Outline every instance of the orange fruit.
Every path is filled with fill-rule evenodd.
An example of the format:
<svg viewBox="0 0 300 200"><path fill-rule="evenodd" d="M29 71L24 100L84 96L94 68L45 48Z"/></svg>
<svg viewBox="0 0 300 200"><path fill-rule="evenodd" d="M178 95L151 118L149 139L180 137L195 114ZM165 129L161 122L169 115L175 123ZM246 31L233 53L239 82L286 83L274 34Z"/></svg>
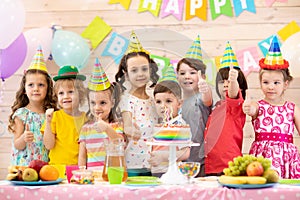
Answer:
<svg viewBox="0 0 300 200"><path fill-rule="evenodd" d="M44 165L40 170L39 175L40 179L44 181L53 181L58 179L59 177L59 171L54 166L48 165Z"/></svg>

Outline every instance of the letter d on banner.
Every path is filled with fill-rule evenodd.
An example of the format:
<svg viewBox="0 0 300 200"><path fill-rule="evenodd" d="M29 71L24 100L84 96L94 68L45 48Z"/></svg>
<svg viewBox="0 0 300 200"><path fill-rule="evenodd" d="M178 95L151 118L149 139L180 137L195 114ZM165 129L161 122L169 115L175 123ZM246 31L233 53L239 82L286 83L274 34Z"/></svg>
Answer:
<svg viewBox="0 0 300 200"><path fill-rule="evenodd" d="M120 60L122 57L124 53L125 53L129 43L129 40L122 36L114 32L113 31L112 35L105 48L101 55L102 56L111 56L116 64L119 64Z"/></svg>

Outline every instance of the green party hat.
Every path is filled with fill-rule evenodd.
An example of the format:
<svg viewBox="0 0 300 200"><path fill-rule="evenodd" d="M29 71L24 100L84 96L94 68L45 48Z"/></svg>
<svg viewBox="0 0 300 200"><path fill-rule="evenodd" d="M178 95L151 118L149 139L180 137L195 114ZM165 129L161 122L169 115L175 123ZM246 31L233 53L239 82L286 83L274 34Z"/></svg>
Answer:
<svg viewBox="0 0 300 200"><path fill-rule="evenodd" d="M142 46L137 36L133 30L130 36L130 41L125 54L128 54L134 52L144 52L148 54L150 53L146 51Z"/></svg>
<svg viewBox="0 0 300 200"><path fill-rule="evenodd" d="M202 51L200 41L200 37L199 34L193 43L188 50L185 56L187 58L193 58L197 59L202 60Z"/></svg>
<svg viewBox="0 0 300 200"><path fill-rule="evenodd" d="M282 54L280 50L280 47L277 36L275 35L274 35L270 46L269 51L266 56L266 58L262 58L259 62L260 67L263 69L275 69L273 70L280 69L285 69L289 67L289 65L288 61L287 61L282 58Z"/></svg>
<svg viewBox="0 0 300 200"><path fill-rule="evenodd" d="M100 63L98 58L96 58L92 74L88 83L88 89L94 91L102 91L108 89L111 85L110 81L109 81L107 76L105 72Z"/></svg>
<svg viewBox="0 0 300 200"><path fill-rule="evenodd" d="M240 68L235 54L229 42L229 40L226 45L226 47L221 61L221 65L220 68L229 68L231 66L236 68Z"/></svg>
<svg viewBox="0 0 300 200"><path fill-rule="evenodd" d="M173 66L171 63L169 66L167 66L165 70L164 69L161 77L158 81L159 82L166 81L166 80L178 82L174 67Z"/></svg>
<svg viewBox="0 0 300 200"><path fill-rule="evenodd" d="M41 46L39 46L36 51L36 54L35 54L31 63L28 69L26 70L35 69L36 69L44 71L48 73L45 62Z"/></svg>

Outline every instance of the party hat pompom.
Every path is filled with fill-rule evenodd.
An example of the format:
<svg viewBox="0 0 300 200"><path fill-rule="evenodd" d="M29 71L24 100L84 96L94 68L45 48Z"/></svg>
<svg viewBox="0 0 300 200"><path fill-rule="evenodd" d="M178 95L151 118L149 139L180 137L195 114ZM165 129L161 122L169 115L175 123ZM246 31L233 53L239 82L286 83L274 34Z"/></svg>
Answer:
<svg viewBox="0 0 300 200"><path fill-rule="evenodd" d="M93 91L102 91L108 89L111 85L110 81L109 81L107 76L98 59L97 57L96 59L93 70L91 77L88 83L88 89L92 90Z"/></svg>
<svg viewBox="0 0 300 200"><path fill-rule="evenodd" d="M142 46L139 40L138 39L138 38L134 31L133 30L130 36L130 40L126 53L127 54L134 52L144 52L148 54L150 53L146 51Z"/></svg>
<svg viewBox="0 0 300 200"><path fill-rule="evenodd" d="M262 58L259 62L260 67L263 69L272 69L276 70L277 69L285 69L289 67L289 65L288 61L287 61L282 58L282 54L280 50L280 47L277 36L275 35L274 35L268 52L266 56L266 58Z"/></svg>
<svg viewBox="0 0 300 200"><path fill-rule="evenodd" d="M48 73L45 62L41 46L39 46L36 51L36 54L35 54L31 63L28 69L26 70L35 69L36 69L44 71Z"/></svg>
<svg viewBox="0 0 300 200"><path fill-rule="evenodd" d="M161 77L158 81L159 82L166 81L166 80L178 82L174 67L172 66L174 65L169 64L171 65L167 66L163 73Z"/></svg>
<svg viewBox="0 0 300 200"><path fill-rule="evenodd" d="M196 39L188 50L188 51L185 56L187 58L193 58L197 59L202 60L202 51L200 41L200 36L198 35Z"/></svg>
<svg viewBox="0 0 300 200"><path fill-rule="evenodd" d="M221 64L220 68L229 68L231 66L236 68L240 68L238 64L236 56L232 49L232 48L229 42L227 42L225 50L223 56L221 60Z"/></svg>

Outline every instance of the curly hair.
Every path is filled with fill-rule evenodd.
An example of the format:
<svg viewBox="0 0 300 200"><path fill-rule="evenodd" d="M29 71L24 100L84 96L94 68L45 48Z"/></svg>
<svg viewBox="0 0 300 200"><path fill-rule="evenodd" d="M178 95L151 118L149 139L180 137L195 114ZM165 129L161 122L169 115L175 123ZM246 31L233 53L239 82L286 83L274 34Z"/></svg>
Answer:
<svg viewBox="0 0 300 200"><path fill-rule="evenodd" d="M118 71L115 76L115 81L121 85L122 90L123 92L126 88L122 85L125 81L125 75L128 71L127 59L138 56L142 56L146 58L148 60L150 68L150 79L152 83L150 86L150 87L154 87L156 84L159 78L159 77L158 73L157 75L158 67L156 63L153 59L150 58L149 54L148 54L144 52L132 52L123 56L120 62L119 66Z"/></svg>
<svg viewBox="0 0 300 200"><path fill-rule="evenodd" d="M16 93L15 100L12 106L11 107L12 112L10 116L9 117L9 121L8 130L13 133L14 133L14 127L15 123L13 117L14 114L17 109L27 106L29 102L28 96L26 95L25 86L27 79L27 75L32 74L40 74L44 75L47 83L47 93L44 101L43 108L45 112L48 108L53 108L57 111L56 102L56 101L53 95L53 82L51 78L48 73L42 70L35 69L31 69L26 71L21 80L19 89Z"/></svg>
<svg viewBox="0 0 300 200"><path fill-rule="evenodd" d="M85 88L82 80L71 78L68 78L64 79L60 79L55 82L54 87L54 97L57 102L58 98L57 93L59 89L62 85L69 85L73 86L78 93L79 99L79 105L82 106L84 105L86 98L86 88Z"/></svg>
<svg viewBox="0 0 300 200"><path fill-rule="evenodd" d="M120 95L121 97L122 90L119 84L115 82L113 82L109 88L105 90L111 91L110 92L111 98L111 100L114 100L114 105L109 114L108 120L110 124L111 123L118 122L118 118L119 120L121 117L121 113L117 111L117 107L120 101ZM87 90L88 107L89 109L87 113L87 118L89 119L87 123L92 122L90 121L95 121L95 119L90 110L90 106L89 95L90 92L94 90Z"/></svg>

